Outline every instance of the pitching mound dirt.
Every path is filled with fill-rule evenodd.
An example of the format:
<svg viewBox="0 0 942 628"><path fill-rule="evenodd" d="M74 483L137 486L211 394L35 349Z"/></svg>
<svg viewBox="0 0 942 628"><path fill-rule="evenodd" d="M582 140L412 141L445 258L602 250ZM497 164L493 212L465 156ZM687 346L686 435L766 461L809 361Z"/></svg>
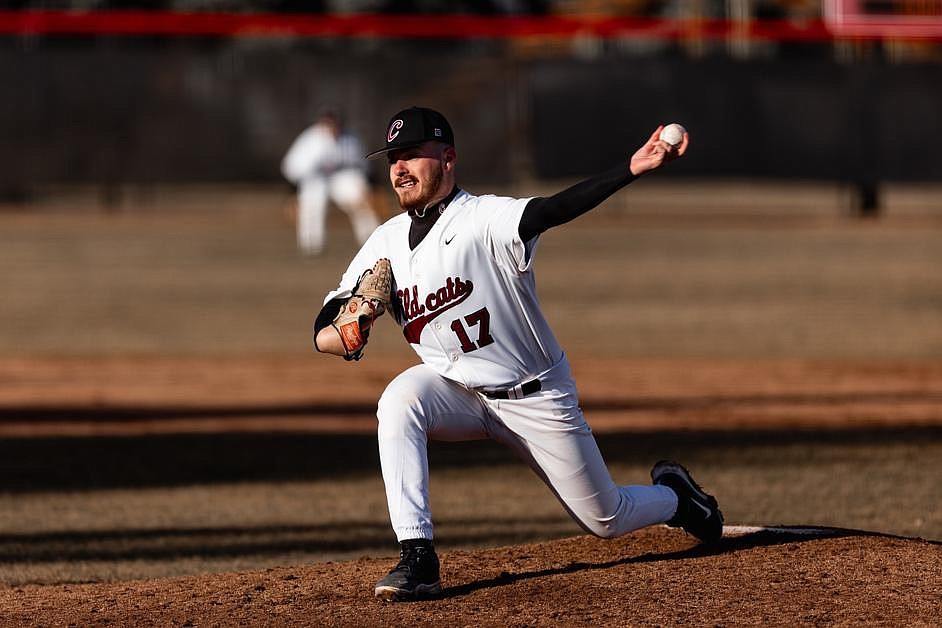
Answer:
<svg viewBox="0 0 942 628"><path fill-rule="evenodd" d="M372 586L395 562L389 557L231 574L105 584L14 587L0 591L0 617L5 625L153 625L176 626L225 625L305 625L316 626L471 625L516 626L569 625L757 624L938 625L940 619L942 544L845 530L795 531L737 530L711 549L702 547L677 530L657 526L611 542L583 536L546 543L442 554L444 591L439 599L397 604L381 603L372 598Z"/></svg>

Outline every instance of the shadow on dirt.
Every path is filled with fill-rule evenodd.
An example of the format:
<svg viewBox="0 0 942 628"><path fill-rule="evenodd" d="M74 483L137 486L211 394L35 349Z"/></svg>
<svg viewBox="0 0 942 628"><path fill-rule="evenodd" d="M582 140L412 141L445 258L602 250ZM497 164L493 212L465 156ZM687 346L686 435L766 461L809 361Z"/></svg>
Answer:
<svg viewBox="0 0 942 628"><path fill-rule="evenodd" d="M251 405L244 404L197 407L171 405L151 407L112 405L102 407L88 406L51 406L33 405L22 407L0 407L0 423L13 421L42 422L80 422L85 421L132 422L175 419L236 418L266 416L299 417L374 416L377 404L372 401L367 403L298 403ZM803 394L711 395L680 397L639 397L626 400L610 400L590 399L582 401L581 406L590 418L592 412L680 411L704 410L745 405L752 407L826 405L905 402L924 403L942 403L942 394L921 390L896 390L892 391L858 391Z"/></svg>
<svg viewBox="0 0 942 628"><path fill-rule="evenodd" d="M9 493L44 491L168 487L203 484L262 481L297 481L379 474L378 453L375 437L367 435L336 435L313 433L223 433L166 435L14 438L0 438L0 490ZM742 461L746 448L793 448L804 450L817 446L854 447L863 445L924 444L942 441L942 426L889 429L695 431L601 434L596 437L606 461L652 461L667 457L680 459L690 464L735 458ZM462 443L430 443L430 464L433 469L516 463L509 450L489 441Z"/></svg>
<svg viewBox="0 0 942 628"><path fill-rule="evenodd" d="M0 564L30 563L49 561L67 562L165 560L188 558L202 559L250 556L272 556L294 553L314 554L346 552L391 551L389 523L385 521L355 521L348 520L320 524L294 525L221 526L216 527L127 529L0 534ZM512 544L559 527L571 534L572 526L564 514L556 517L457 519L444 521L453 526L454 531L449 534L448 545Z"/></svg>
<svg viewBox="0 0 942 628"><path fill-rule="evenodd" d="M810 526L798 528L794 532L787 528L771 528L734 536L726 536L717 543L710 545L697 545L685 550L662 553L649 553L615 560L596 563L576 562L556 568L516 573L503 572L497 577L471 582L453 587L445 588L439 598L456 598L465 596L480 590L495 588L533 579L580 572L600 571L631 564L666 561L676 561L727 554L756 548L788 544L812 542L817 540L847 537L868 537L905 538L874 532L839 528ZM930 542L941 546L942 542Z"/></svg>

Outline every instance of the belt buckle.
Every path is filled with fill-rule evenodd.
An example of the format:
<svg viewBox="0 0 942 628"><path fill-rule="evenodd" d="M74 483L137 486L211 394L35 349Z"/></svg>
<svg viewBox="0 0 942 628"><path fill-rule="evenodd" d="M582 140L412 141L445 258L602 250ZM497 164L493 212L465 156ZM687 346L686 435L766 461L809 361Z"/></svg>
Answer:
<svg viewBox="0 0 942 628"><path fill-rule="evenodd" d="M525 398L529 394L541 390L542 388L540 380L536 379L521 383L505 390L481 390L481 394L493 399L510 399L517 400ZM524 393L524 388L529 386L532 390ZM531 385L536 384L535 388Z"/></svg>

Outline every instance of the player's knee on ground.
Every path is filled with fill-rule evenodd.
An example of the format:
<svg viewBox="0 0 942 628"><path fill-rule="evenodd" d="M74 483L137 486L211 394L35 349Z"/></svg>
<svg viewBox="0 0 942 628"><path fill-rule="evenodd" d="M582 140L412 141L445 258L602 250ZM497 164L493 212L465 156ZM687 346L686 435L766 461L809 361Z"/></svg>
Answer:
<svg viewBox="0 0 942 628"><path fill-rule="evenodd" d="M666 486L632 485L615 487L614 491L601 491L579 508L580 504L575 504L576 510L572 509L573 504L567 504L567 509L586 531L598 537L606 539L616 538L635 530L666 521L676 512L677 504L676 494Z"/></svg>
<svg viewBox="0 0 942 628"><path fill-rule="evenodd" d="M600 538L607 539L615 538L624 534L614 524L617 519L617 513L614 513L609 516L604 516L599 512L588 512L580 508L577 504L569 503L560 496L560 502L573 520L587 533Z"/></svg>
<svg viewBox="0 0 942 628"><path fill-rule="evenodd" d="M609 527L604 527L606 528L601 528L593 532L594 535L600 538L605 539L613 539L624 535L613 528Z"/></svg>
<svg viewBox="0 0 942 628"><path fill-rule="evenodd" d="M577 520L586 531L595 536L604 539L611 539L616 538L625 534L606 521L588 517Z"/></svg>
<svg viewBox="0 0 942 628"><path fill-rule="evenodd" d="M619 488L613 487L613 490L604 490L594 494L592 499L585 500L571 501L565 504L566 509L578 524L588 533L603 539L611 539L619 537L640 526L633 524L632 513L636 510L635 505L622 492Z"/></svg>

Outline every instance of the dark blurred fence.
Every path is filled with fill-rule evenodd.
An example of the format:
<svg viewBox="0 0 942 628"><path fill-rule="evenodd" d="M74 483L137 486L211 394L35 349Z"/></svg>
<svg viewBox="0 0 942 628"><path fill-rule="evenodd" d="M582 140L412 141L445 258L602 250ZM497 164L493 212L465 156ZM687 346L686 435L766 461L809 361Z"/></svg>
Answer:
<svg viewBox="0 0 942 628"><path fill-rule="evenodd" d="M329 102L341 107L368 147L382 143L387 119L397 108L422 103L447 111L458 131L465 172L492 180L509 177L508 139L511 135L512 105L518 103L515 72L499 55L500 46L428 42L396 44L342 40L208 39L75 38L44 41L0 40L0 109L0 187L11 188L57 183L264 181L280 179L279 163L293 138L309 123L319 106Z"/></svg>
<svg viewBox="0 0 942 628"><path fill-rule="evenodd" d="M340 105L368 148L381 144L388 116L399 108L419 103L441 109L455 125L465 181L507 182L524 177L572 177L609 166L635 148L659 122L680 121L692 132L697 149L672 172L685 175L792 177L856 182L942 180L942 161L936 144L942 135L942 64L836 63L828 52L745 61L716 56L697 59L668 51L628 52L620 49L577 60L572 54L537 54L501 40L423 40L316 38L15 37L0 38L0 190L27 193L57 183L249 182L280 181L279 163L285 150L322 102Z"/></svg>
<svg viewBox="0 0 942 628"><path fill-rule="evenodd" d="M789 59L743 62L725 60L647 59L622 62L553 64L532 68L527 72L532 111L533 149L537 173L546 177L569 175L575 167L599 169L640 139L655 121L682 121L696 140L696 150L670 170L676 174L800 178L858 182L942 180L942 159L934 145L942 135L942 65L839 64L825 60Z"/></svg>

